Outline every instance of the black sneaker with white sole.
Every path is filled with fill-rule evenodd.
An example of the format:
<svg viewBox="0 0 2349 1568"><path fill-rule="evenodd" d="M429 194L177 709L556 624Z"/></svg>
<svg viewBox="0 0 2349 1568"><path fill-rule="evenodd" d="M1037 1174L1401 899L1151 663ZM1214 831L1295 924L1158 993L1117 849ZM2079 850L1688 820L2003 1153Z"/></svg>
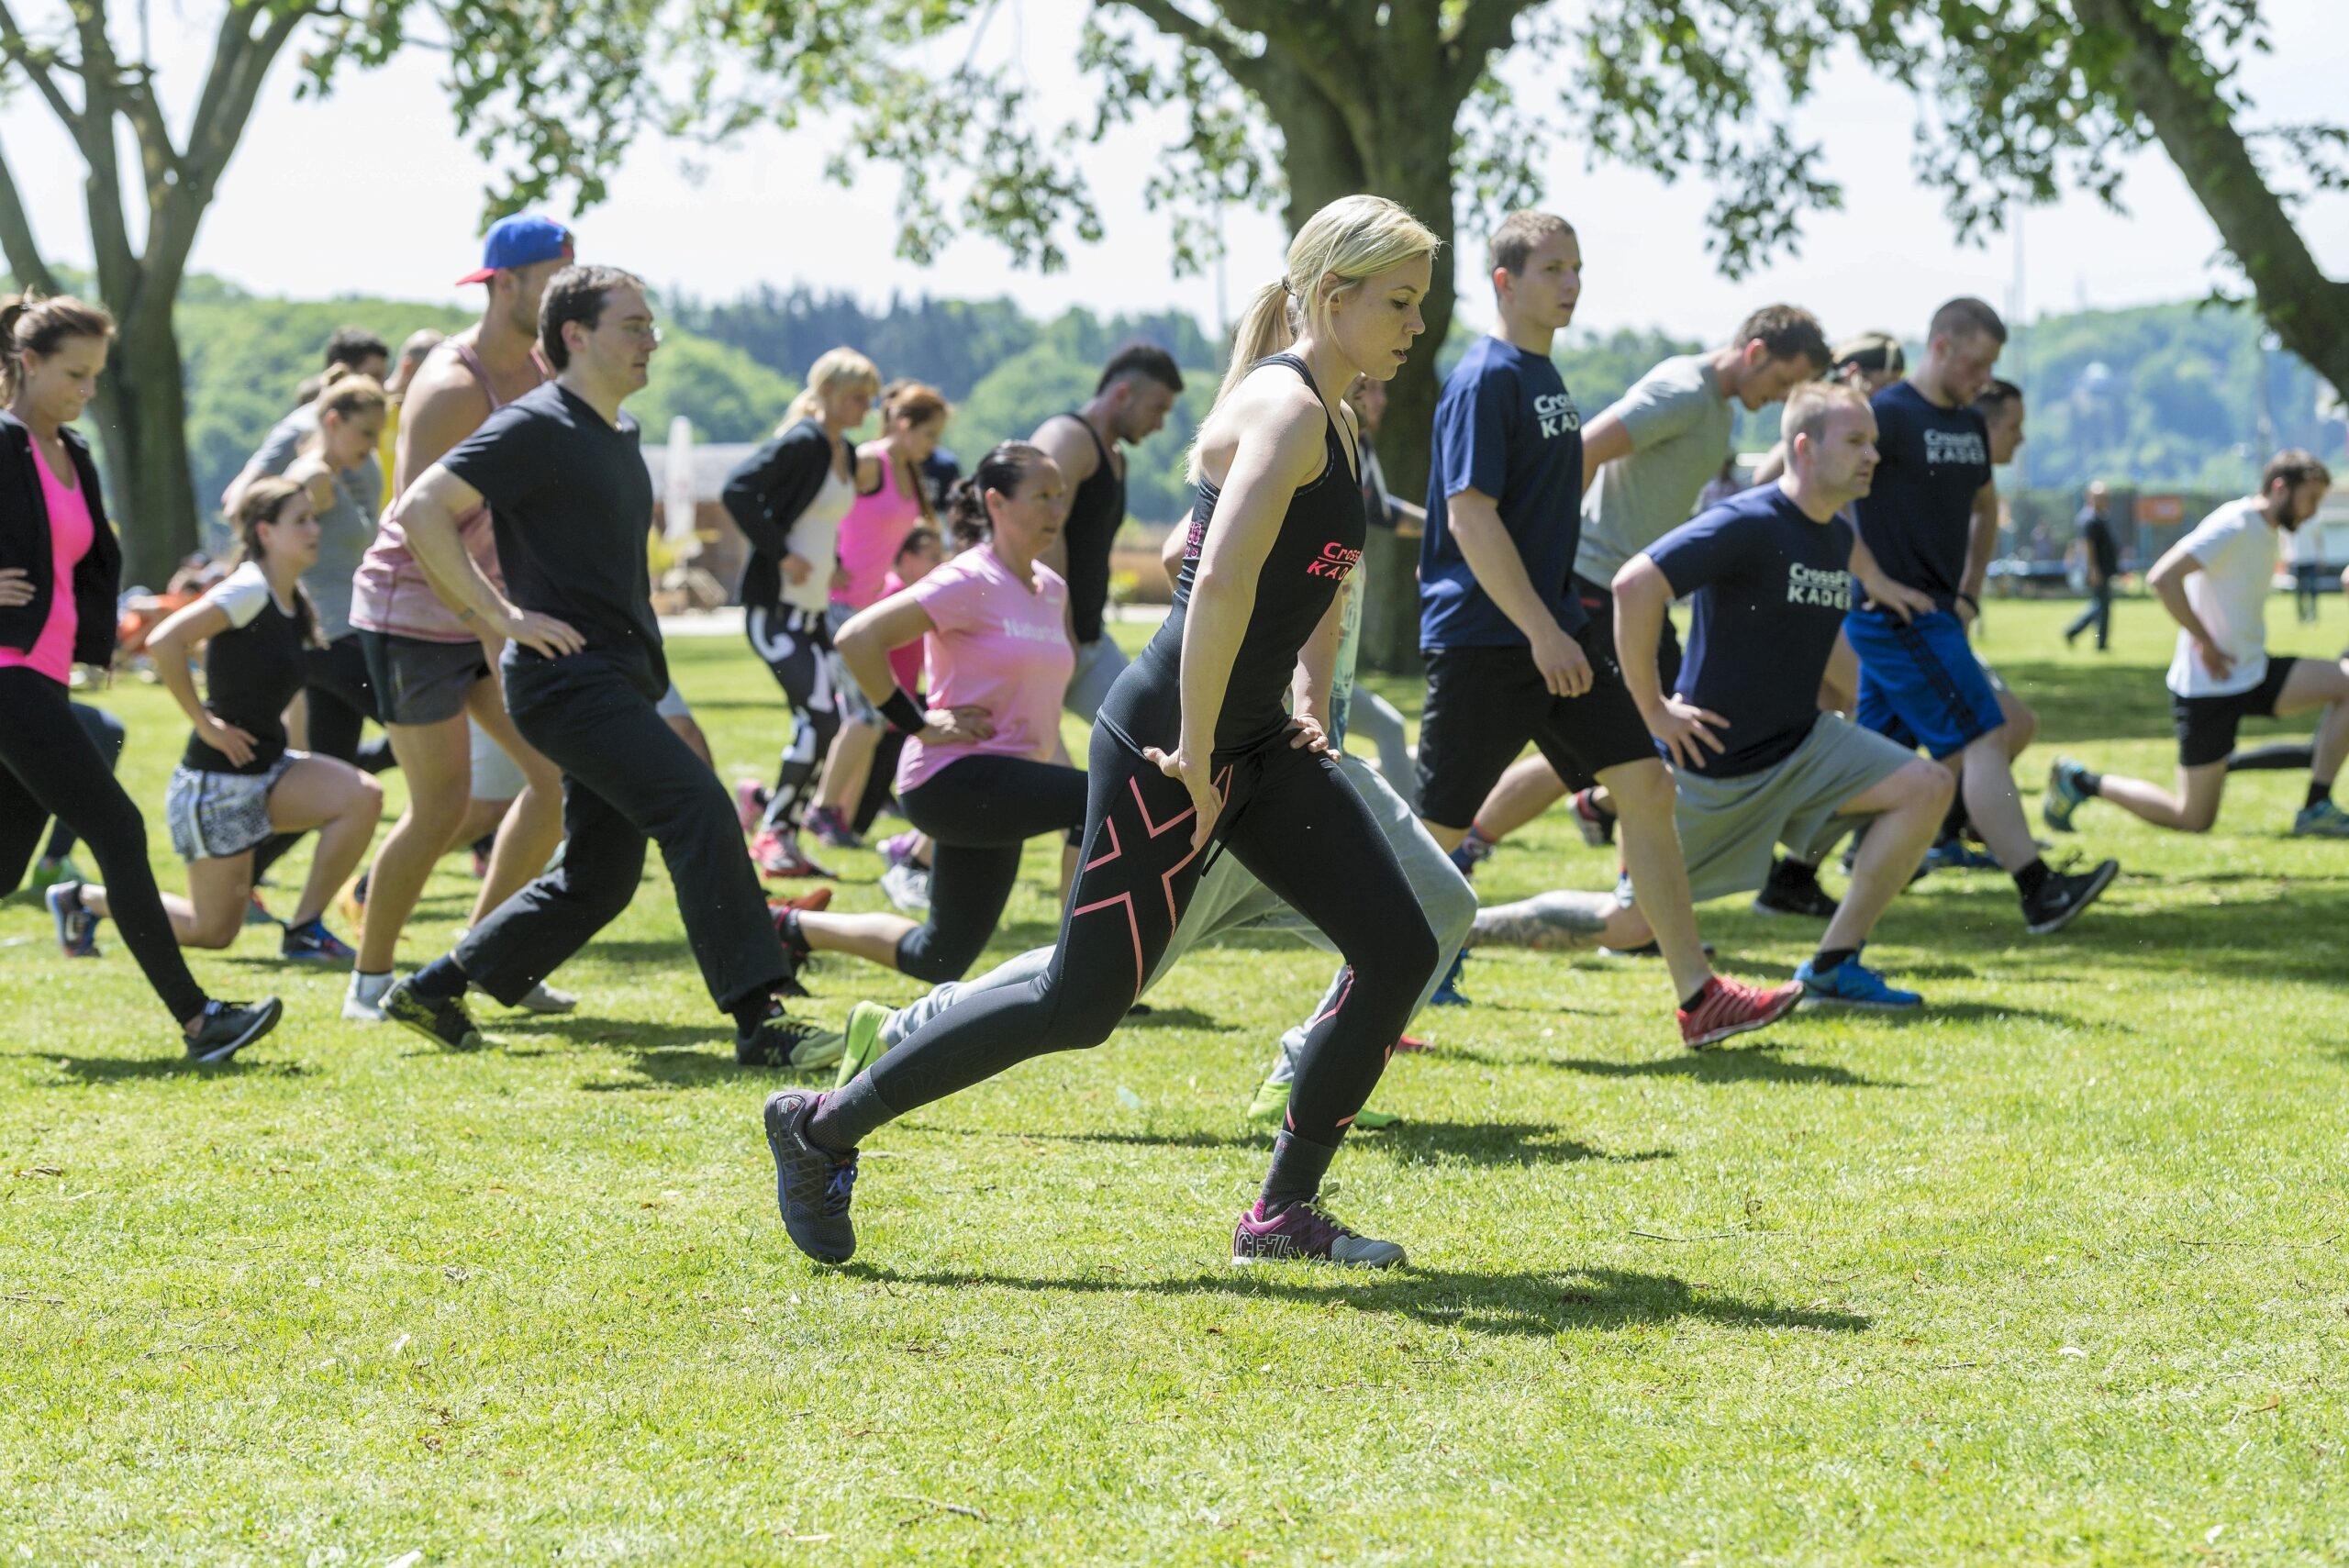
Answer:
<svg viewBox="0 0 2349 1568"><path fill-rule="evenodd" d="M1839 911L1840 904L1820 886L1815 867L1782 856L1773 863L1764 888L1757 893L1751 906L1757 914L1794 916L1831 921Z"/></svg>
<svg viewBox="0 0 2349 1568"><path fill-rule="evenodd" d="M2116 860L2109 859L2083 873L2052 873L2034 895L2023 897L2022 908L2027 929L2032 934L2049 934L2062 929L2096 900L2114 882L2121 869Z"/></svg>
<svg viewBox="0 0 2349 1568"><path fill-rule="evenodd" d="M206 1002L196 1032L186 1040L187 1057L200 1064L220 1063L270 1032L282 1018L283 1004L277 997L270 996L251 1004L217 1000Z"/></svg>
<svg viewBox="0 0 2349 1568"><path fill-rule="evenodd" d="M777 1067L807 1072L836 1064L845 1042L842 1033L791 1018L778 999L751 1031L738 1030L736 1047L737 1064L751 1067Z"/></svg>
<svg viewBox="0 0 2349 1568"><path fill-rule="evenodd" d="M395 982L381 997L379 1005L383 1017L448 1049L462 1051L478 1051L489 1043L474 1025L461 998L434 999L417 994L412 975Z"/></svg>

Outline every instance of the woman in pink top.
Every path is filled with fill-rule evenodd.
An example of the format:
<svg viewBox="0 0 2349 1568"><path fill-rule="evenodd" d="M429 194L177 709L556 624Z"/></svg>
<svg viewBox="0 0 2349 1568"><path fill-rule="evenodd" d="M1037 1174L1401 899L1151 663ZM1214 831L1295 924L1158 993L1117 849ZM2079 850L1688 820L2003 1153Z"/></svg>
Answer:
<svg viewBox="0 0 2349 1568"><path fill-rule="evenodd" d="M121 562L86 441L68 428L92 398L115 326L106 313L65 295L38 300L12 295L0 306L0 895L16 889L50 817L67 820L88 843L113 894L111 914L151 987L182 1026L189 1055L199 1062L222 1061L273 1029L283 1008L274 996L250 1006L210 1000L189 973L153 880L142 817L72 710L67 685L74 662L104 667L112 661ZM95 916L78 907L76 883L60 883L48 891L66 958L96 957Z"/></svg>
<svg viewBox="0 0 2349 1568"><path fill-rule="evenodd" d="M886 573L908 533L935 521L921 466L935 451L952 410L941 394L925 384L900 381L883 390L884 434L858 450L857 499L837 527L838 568L833 576L828 626L835 637L850 617L880 600ZM862 840L846 817L863 793L883 728L879 715L865 702L835 647L830 660L842 722L830 748L816 798L803 823L818 841L836 848L861 848Z"/></svg>
<svg viewBox="0 0 2349 1568"><path fill-rule="evenodd" d="M1030 837L1081 829L1086 808L1086 775L1070 764L1060 734L1060 706L1074 663L1065 581L1036 559L1058 532L1067 491L1059 467L1041 449L1008 441L992 450L950 499L950 525L963 550L919 582L854 617L841 630L837 647L852 677L890 723L908 737L896 778L907 817L934 840L930 909L923 926L893 915L836 915L786 911L778 917L786 948L797 961L816 951L841 951L934 984L963 975L993 934L1016 879L1023 845ZM933 686L926 713L890 677L890 651L925 639Z"/></svg>

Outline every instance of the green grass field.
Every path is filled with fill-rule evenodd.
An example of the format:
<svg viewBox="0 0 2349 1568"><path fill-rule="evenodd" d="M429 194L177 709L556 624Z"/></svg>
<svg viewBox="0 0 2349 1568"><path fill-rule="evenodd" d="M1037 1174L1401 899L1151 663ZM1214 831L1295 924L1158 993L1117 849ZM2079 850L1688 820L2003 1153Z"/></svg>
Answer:
<svg viewBox="0 0 2349 1568"><path fill-rule="evenodd" d="M2349 1277L2344 1277L2349 847L2286 838L2302 775L2239 776L2214 835L2165 837L2091 805L2081 840L2128 870L2100 908L2055 939L2024 937L2003 877L1933 876L1893 907L1871 954L1935 1004L1915 1021L1799 1016L1753 1049L1685 1054L1654 966L1509 951L1472 958L1466 1007L1422 1018L1431 1052L1397 1059L1374 1103L1411 1119L1349 1143L1335 1207L1412 1251L1400 1275L1229 1268L1230 1225L1261 1173L1265 1140L1239 1116L1275 1038L1320 991L1329 960L1270 938L1206 949L1152 995L1159 1011L1095 1052L1044 1059L886 1130L866 1154L854 1265L818 1271L782 1235L756 1112L781 1075L740 1072L688 956L658 857L634 909L562 977L586 1000L569 1019L491 1017L504 1049L463 1059L339 1019L340 976L284 969L264 932L195 968L224 995L284 994L288 1021L230 1069L192 1071L125 951L67 964L36 900L0 905L0 1562L341 1563L527 1562L2337 1562L2349 1558ZM2160 610L2126 602L2114 655L2064 651L2057 606L1994 605L1985 647L2045 720L2021 771L2032 800L2054 752L2165 778L2171 765ZM783 723L767 674L734 639L691 639L673 653L728 775L767 773ZM1613 865L1554 821L1504 848L1481 875L1486 897L1609 884ZM133 728L122 774L145 806L164 884L183 885L160 828L161 788L184 728L157 688L109 694ZM1731 973L1783 979L1816 936L1720 902L1702 913ZM1038 843L995 954L1049 938L1053 846ZM442 951L473 889L452 859L402 956ZM811 973L822 1017L910 984L841 960ZM2349 622L2299 628L2276 601L2279 649L2335 651ZM848 855L841 907L881 907L874 856Z"/></svg>

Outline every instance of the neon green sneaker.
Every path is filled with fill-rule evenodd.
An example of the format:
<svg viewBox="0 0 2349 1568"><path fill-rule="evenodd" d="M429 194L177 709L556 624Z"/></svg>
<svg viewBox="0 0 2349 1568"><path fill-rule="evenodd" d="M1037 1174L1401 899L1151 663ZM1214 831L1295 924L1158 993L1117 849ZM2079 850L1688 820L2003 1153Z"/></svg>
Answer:
<svg viewBox="0 0 2349 1568"><path fill-rule="evenodd" d="M1291 1084L1268 1078L1260 1086L1247 1111L1248 1119L1255 1122L1276 1126L1284 1120L1290 1098ZM1357 1113L1353 1124L1354 1129L1368 1131L1391 1128L1405 1119L1398 1115L1376 1111L1366 1106Z"/></svg>
<svg viewBox="0 0 2349 1568"><path fill-rule="evenodd" d="M71 857L67 856L53 862L44 860L38 860L26 881L27 889L35 893L44 893L50 886L68 882L78 883L87 880Z"/></svg>
<svg viewBox="0 0 2349 1568"><path fill-rule="evenodd" d="M846 1025L843 1048L836 1073L835 1087L844 1087L862 1071L883 1052L880 1030L891 1014L891 1009L882 1004L865 1001L854 1004Z"/></svg>

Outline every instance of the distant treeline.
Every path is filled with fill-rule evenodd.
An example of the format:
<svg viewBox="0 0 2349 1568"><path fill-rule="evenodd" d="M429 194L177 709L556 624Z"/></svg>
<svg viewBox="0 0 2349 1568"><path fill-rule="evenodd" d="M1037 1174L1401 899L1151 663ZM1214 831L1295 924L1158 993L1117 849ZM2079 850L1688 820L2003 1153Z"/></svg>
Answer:
<svg viewBox="0 0 2349 1568"><path fill-rule="evenodd" d="M1189 507L1182 458L1220 373L1220 345L1191 317L1175 311L1103 317L1079 308L1040 320L1008 300L905 299L869 308L847 295L765 288L727 303L669 293L660 302L670 328L647 391L630 404L653 441L682 414L705 442L757 441L775 427L812 359L837 343L859 347L888 375L931 382L957 406L945 442L968 464L996 439L1027 435L1048 414L1083 403L1108 353L1136 336L1162 343L1185 368L1189 388L1163 433L1132 457L1130 514L1143 524L1173 521ZM2244 484L2261 460L2262 387L2275 440L2341 459L2345 427L2313 372L2288 353L2263 350L2260 322L2243 311L2176 305L2050 317L2019 330L1999 369L2022 382L2031 399L2029 439L2009 486L2074 492L2094 476L2125 486L2227 491ZM187 369L190 443L200 502L208 507L317 364L327 335L345 324L371 328L394 345L419 326L452 329L466 319L457 309L364 297L305 302L260 297L216 279L195 278L184 289L177 316ZM1654 331L1620 330L1605 336L1570 335L1556 357L1585 417L1594 416L1658 359L1700 346ZM1739 446L1756 450L1776 439L1776 410L1740 418ZM1467 340L1457 335L1442 358L1453 362ZM1835 335L1865 324L1829 322ZM1386 431L1389 446L1416 433Z"/></svg>

